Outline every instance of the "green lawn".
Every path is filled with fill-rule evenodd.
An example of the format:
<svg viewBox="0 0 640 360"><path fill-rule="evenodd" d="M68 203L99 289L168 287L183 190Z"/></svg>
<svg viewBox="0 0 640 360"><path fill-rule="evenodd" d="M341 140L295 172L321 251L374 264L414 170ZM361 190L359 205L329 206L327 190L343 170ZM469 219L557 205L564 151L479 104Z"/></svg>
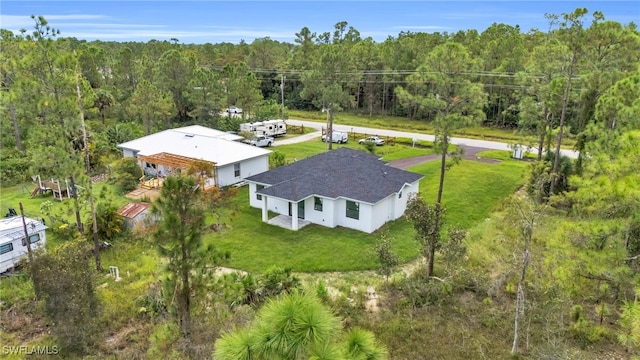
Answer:
<svg viewBox="0 0 640 360"><path fill-rule="evenodd" d="M330 229L317 225L310 225L296 232L262 223L260 209L250 208L248 204L248 187L242 187L234 201L235 211L223 219L229 228L221 234L209 232L205 235L205 241L213 243L216 247L231 254L231 259L225 266L260 272L272 265L289 267L298 272L363 270L377 268L377 260L374 250L375 243L383 231L387 231L393 240L394 251L406 262L418 256L418 247L414 239L412 226L403 219L389 223L372 235L343 228ZM501 200L523 185L527 162L506 159L498 164L488 164L472 161L463 161L448 171L446 175L443 202L447 210L448 225L455 225L468 228L482 221L500 204ZM119 265L122 272L129 271L139 279L150 279L158 268L154 262L157 258L153 246L145 239L120 239L114 242L114 247L104 252L104 266ZM23 202L27 216L40 217L40 204L52 198L30 197L31 186L16 186L1 189L0 203L3 209L10 207L18 208L18 203ZM420 185L422 195L431 203L435 201L438 181L439 162L434 161L413 167L409 170L426 175ZM278 150L299 159L324 151L325 144L318 140L279 147ZM401 145L385 146L375 149L384 154L385 160L428 154L430 150ZM72 200L61 202L52 200L56 212L65 214L67 219L73 223ZM56 246L62 242L50 231L49 246ZM97 195L103 187L112 192L112 187L104 182L95 185ZM118 206L127 201L124 197L112 195ZM127 241L145 241L145 246L130 246ZM87 219L88 205L83 206L83 220ZM345 146L356 148L361 147L357 143L351 142ZM136 254L142 250L145 254Z"/></svg>
<svg viewBox="0 0 640 360"><path fill-rule="evenodd" d="M488 164L470 160L463 160L446 172L445 176L442 202L447 211L447 224L468 228L485 219L500 204L501 200L519 189L524 183L528 166L527 162L509 159L496 164ZM412 167L407 170L426 175L420 182L420 191L424 199L429 203L435 203L437 196L440 165L439 161L434 161Z"/></svg>
<svg viewBox="0 0 640 360"><path fill-rule="evenodd" d="M377 259L373 249L380 233L369 234L344 228L333 229L311 224L297 231L291 231L261 222L261 210L248 207L248 187L243 187L234 201L238 209L232 217L224 221L231 227L220 234L210 233L205 236L206 241L211 242L220 250L230 252L231 258L227 266L252 271L263 271L271 265L289 267L298 272L363 270L376 268ZM404 220L399 220L384 226L394 238L394 249L405 262L417 256L417 246L412 237L412 230Z"/></svg>
<svg viewBox="0 0 640 360"><path fill-rule="evenodd" d="M309 225L296 232L262 223L260 210L248 207L248 188L243 187L234 201L237 208L233 217L224 220L231 227L222 234L209 233L205 238L219 249L231 253L231 258L227 266L252 271L263 271L270 265L289 267L298 272L364 270L377 268L377 258L374 251L375 244L381 233L387 231L393 240L394 250L405 262L418 256L418 247L413 237L414 232L410 224L401 219L388 224L373 234L366 234L358 231L342 228L331 229L316 225ZM447 209L447 225L468 228L484 220L501 201L523 185L528 163L514 160L507 160L498 164L487 164L474 161L464 161L447 172L443 202ZM420 185L421 193L429 203L434 202L437 194L439 163L435 161L416 166L410 170L426 175Z"/></svg>
<svg viewBox="0 0 640 360"><path fill-rule="evenodd" d="M284 154L286 162L291 162L303 159L327 151L327 144L319 139L293 144L274 147L271 150ZM386 161L390 161L410 157L432 154L433 150L430 148L414 148L409 145L401 144L387 145L375 147L375 153L380 156ZM342 147L346 147L363 151L366 151L365 147L356 141L351 140L346 144L333 144L334 149ZM428 142L423 142L422 146L429 146Z"/></svg>

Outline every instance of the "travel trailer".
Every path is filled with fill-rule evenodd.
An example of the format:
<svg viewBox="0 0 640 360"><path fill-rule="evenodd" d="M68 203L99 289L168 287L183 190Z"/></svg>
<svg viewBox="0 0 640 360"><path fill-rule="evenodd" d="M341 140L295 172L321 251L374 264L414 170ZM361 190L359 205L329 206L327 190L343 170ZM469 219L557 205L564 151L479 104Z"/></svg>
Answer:
<svg viewBox="0 0 640 360"><path fill-rule="evenodd" d="M0 219L0 273L3 273L17 266L22 258L26 257L28 253L22 216L11 216ZM25 217L24 220L26 224L27 232L32 251L44 248L46 241L46 235L45 231L47 228L42 221Z"/></svg>
<svg viewBox="0 0 640 360"><path fill-rule="evenodd" d="M277 119L279 120L270 120L262 121L251 123L246 123L240 124L240 132L250 132L257 136L262 136L260 135L277 137L286 135L287 129L285 121Z"/></svg>

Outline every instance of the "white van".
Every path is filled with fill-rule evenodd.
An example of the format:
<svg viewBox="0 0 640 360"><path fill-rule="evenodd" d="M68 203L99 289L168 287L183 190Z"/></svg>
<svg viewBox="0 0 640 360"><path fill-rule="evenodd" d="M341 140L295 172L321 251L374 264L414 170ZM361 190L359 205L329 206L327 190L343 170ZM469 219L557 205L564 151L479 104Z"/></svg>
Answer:
<svg viewBox="0 0 640 360"><path fill-rule="evenodd" d="M348 142L348 134L345 132L336 131L332 131L332 142L335 143L340 143L344 144ZM322 141L326 143L326 135L322 135Z"/></svg>

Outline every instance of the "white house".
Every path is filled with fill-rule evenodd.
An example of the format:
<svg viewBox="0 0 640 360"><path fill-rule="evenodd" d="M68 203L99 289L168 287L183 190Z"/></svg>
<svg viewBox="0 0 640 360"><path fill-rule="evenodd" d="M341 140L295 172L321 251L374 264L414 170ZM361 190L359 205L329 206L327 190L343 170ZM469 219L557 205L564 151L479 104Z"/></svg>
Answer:
<svg viewBox="0 0 640 360"><path fill-rule="evenodd" d="M251 207L262 208L262 220L266 222L290 224L290 229L297 230L304 224L313 223L329 227L341 226L371 233L387 222L401 217L404 213L410 195L419 191L419 180L424 176L388 166L375 155L343 147L255 175L248 177L250 202ZM269 211L281 214L273 219L269 219Z"/></svg>
<svg viewBox="0 0 640 360"><path fill-rule="evenodd" d="M191 160L199 160L210 162L214 169L214 177L207 180L205 186L227 186L241 181L245 178L269 170L269 155L272 151L238 142L242 137L197 125L187 127L170 129L117 145L122 150L125 157L134 157L139 159L144 169L145 173L151 175L168 176L178 169L185 170Z"/></svg>
<svg viewBox="0 0 640 360"><path fill-rule="evenodd" d="M0 219L0 273L3 273L16 266L23 257L27 256L28 252L25 235L23 220L22 216L13 216ZM41 221L25 217L24 220L26 224L28 237L32 251L34 251L44 247L46 242L46 235L45 231L47 228Z"/></svg>

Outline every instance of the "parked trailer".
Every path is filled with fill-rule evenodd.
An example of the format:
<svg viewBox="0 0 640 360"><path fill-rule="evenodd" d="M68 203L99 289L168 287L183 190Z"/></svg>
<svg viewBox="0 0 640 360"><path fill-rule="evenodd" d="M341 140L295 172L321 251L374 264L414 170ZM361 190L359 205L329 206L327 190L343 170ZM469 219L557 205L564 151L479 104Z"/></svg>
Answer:
<svg viewBox="0 0 640 360"><path fill-rule="evenodd" d="M22 216L12 216L0 219L0 273L3 273L17 266L22 258L26 257L28 253ZM34 251L44 247L46 242L46 235L45 231L47 228L44 223L38 220L25 217L25 221L27 229L28 239L30 243L32 251Z"/></svg>
<svg viewBox="0 0 640 360"><path fill-rule="evenodd" d="M287 131L286 124L284 120L268 120L256 122L240 124L240 132L250 132L257 136L271 136L275 137L282 136L286 135Z"/></svg>

